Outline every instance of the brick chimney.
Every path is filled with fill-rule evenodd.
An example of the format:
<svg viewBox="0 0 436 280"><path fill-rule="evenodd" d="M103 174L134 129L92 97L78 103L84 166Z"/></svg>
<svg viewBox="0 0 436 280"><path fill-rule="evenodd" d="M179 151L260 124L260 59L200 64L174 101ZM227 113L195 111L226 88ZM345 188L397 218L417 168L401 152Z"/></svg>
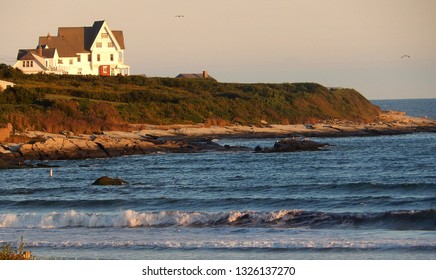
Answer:
<svg viewBox="0 0 436 280"><path fill-rule="evenodd" d="M42 47L40 44L37 49L37 52L38 56L42 57L43 52Z"/></svg>
<svg viewBox="0 0 436 280"><path fill-rule="evenodd" d="M203 78L206 79L210 76L208 76L208 71L206 70L204 70L203 73Z"/></svg>

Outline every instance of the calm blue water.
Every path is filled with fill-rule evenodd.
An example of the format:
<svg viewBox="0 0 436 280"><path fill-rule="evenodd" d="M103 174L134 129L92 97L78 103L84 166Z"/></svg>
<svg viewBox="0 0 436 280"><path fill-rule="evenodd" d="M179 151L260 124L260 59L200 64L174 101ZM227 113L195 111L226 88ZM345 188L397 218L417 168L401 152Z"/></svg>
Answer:
<svg viewBox="0 0 436 280"><path fill-rule="evenodd" d="M410 99L388 100L372 100L371 102L380 107L384 110L394 110L406 112L408 115L418 117L427 117L432 119L436 119L436 97L431 99Z"/></svg>
<svg viewBox="0 0 436 280"><path fill-rule="evenodd" d="M50 178L48 169L0 170L0 242L14 242L24 235L27 247L40 259L70 258L89 259L436 259L436 135L429 133L396 136L333 138L317 139L335 145L324 151L275 154L257 154L249 152L185 154L158 154L102 159L53 162L60 167L53 169L54 176ZM104 175L121 177L130 183L126 187L92 186L93 180ZM223 140L221 144L256 146L272 146L276 139L248 140Z"/></svg>

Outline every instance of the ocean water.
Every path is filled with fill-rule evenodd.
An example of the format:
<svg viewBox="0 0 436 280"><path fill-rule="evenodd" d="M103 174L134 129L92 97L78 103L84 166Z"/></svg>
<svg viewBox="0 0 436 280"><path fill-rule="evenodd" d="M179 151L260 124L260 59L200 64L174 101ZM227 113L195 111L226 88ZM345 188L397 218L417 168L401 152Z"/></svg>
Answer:
<svg viewBox="0 0 436 280"><path fill-rule="evenodd" d="M384 110L393 110L406 112L408 115L416 117L427 117L432 119L436 119L436 97L431 99L408 99L386 100L372 100L371 102L380 107Z"/></svg>
<svg viewBox="0 0 436 280"><path fill-rule="evenodd" d="M28 249L39 259L436 259L436 135L431 132L410 135L313 139L334 144L326 151L273 154L260 154L249 152L211 152L195 154L157 154L101 159L47 162L57 166L49 178L49 169L0 170L0 242L17 242L22 235ZM220 144L255 146L272 146L277 139L219 139ZM94 179L105 175L124 179L130 183L124 186L93 186Z"/></svg>

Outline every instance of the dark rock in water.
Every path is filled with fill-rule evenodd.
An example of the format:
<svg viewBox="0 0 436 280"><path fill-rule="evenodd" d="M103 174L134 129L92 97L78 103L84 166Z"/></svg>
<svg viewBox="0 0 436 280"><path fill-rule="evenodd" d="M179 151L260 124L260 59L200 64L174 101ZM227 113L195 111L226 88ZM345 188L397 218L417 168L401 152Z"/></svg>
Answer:
<svg viewBox="0 0 436 280"><path fill-rule="evenodd" d="M124 185L128 184L127 182L121 179L117 178L112 178L105 176L99 178L92 184L95 185L105 185L103 186L110 185Z"/></svg>
<svg viewBox="0 0 436 280"><path fill-rule="evenodd" d="M262 152L263 151L262 147L258 146L255 147L255 152Z"/></svg>
<svg viewBox="0 0 436 280"><path fill-rule="evenodd" d="M56 165L41 163L37 163L34 165L32 165L32 167L37 168L58 168L61 166Z"/></svg>
<svg viewBox="0 0 436 280"><path fill-rule="evenodd" d="M307 151L313 151L320 150L325 147L330 145L326 143L318 143L302 137L298 138L293 138L286 138L282 140L277 141L272 148L263 148L259 146L255 147L255 152L264 153L284 152Z"/></svg>
<svg viewBox="0 0 436 280"><path fill-rule="evenodd" d="M0 169L11 169L26 168L30 167L24 161L24 159L17 154L11 151L11 150L9 146L4 146L0 144Z"/></svg>
<svg viewBox="0 0 436 280"><path fill-rule="evenodd" d="M24 162L23 160L12 158L4 158L0 157L0 169L15 169L28 168L32 167Z"/></svg>

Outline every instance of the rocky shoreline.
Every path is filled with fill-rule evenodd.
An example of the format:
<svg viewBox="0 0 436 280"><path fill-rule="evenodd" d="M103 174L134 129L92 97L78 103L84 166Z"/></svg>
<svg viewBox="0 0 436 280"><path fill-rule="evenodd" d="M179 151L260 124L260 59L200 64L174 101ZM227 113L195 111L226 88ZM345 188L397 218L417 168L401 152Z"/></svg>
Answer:
<svg viewBox="0 0 436 280"><path fill-rule="evenodd" d="M304 137L336 137L390 135L423 132L436 132L436 121L428 119L408 117L398 112L394 112L381 117L381 122L370 124L358 124L336 121L317 124L295 125L267 125L260 127L243 126L209 127L202 125L147 126L135 132L128 132L112 131L89 135L76 135L72 133L52 134L41 132L27 132L23 135L30 138L36 137L42 140L34 143L0 145L0 168L28 168L27 160L59 160L114 157L128 155L158 153L194 153L210 151L241 151L264 152L289 152L307 150L320 150L329 144L321 144L309 140ZM259 147L255 150L245 147L223 146L214 142L213 138L266 138L286 138L266 148Z"/></svg>
<svg viewBox="0 0 436 280"><path fill-rule="evenodd" d="M307 150L317 150L328 145L314 142L307 139L285 139L277 142L271 147L253 149L248 147L240 146L219 145L210 138L181 138L177 139L173 138L169 139L153 138L136 139L128 138L117 138L106 136L97 136L91 135L87 139L76 137L72 138L68 137L55 137L51 136L43 141L32 144L25 144L14 146L0 146L0 160L4 164L0 164L0 168L10 168L31 167L25 163L30 160L37 161L63 160L114 157L129 155L159 153L196 153L210 151L225 151L278 152L289 152ZM36 165L35 167L48 167L43 165Z"/></svg>
<svg viewBox="0 0 436 280"><path fill-rule="evenodd" d="M221 146L206 138L188 139L164 139L146 138L142 139L124 138L117 138L103 135L95 136L96 135L67 137L60 135L54 136L50 135L44 140L32 144L10 145L0 145L0 154L0 168L27 167L26 161L31 160L61 160L114 157L128 155L158 153L193 153L198 152L238 149L240 148L225 147Z"/></svg>

